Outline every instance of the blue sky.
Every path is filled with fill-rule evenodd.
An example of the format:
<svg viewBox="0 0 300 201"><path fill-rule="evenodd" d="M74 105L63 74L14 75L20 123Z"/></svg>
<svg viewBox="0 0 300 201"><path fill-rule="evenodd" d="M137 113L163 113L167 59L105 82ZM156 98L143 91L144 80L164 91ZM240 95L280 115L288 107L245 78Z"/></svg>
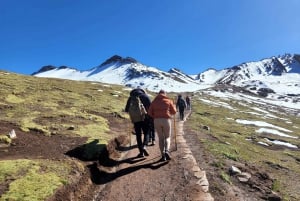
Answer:
<svg viewBox="0 0 300 201"><path fill-rule="evenodd" d="M132 57L144 64L166 71L174 67L181 69L184 73L191 74L200 73L211 67L222 69L245 62L258 60L287 53L300 53L300 19L299 15L300 1L296 0L192 0L185 1L179 0L110 0L0 0L0 69L23 74L31 74L46 65L52 65L59 66L64 65L82 70L88 70L99 65L112 56L117 54L123 57Z"/></svg>

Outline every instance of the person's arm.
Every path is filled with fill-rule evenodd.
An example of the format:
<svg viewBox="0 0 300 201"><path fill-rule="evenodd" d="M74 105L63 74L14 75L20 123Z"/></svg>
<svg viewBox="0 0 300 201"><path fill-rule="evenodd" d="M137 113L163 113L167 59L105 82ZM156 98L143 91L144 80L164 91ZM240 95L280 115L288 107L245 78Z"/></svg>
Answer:
<svg viewBox="0 0 300 201"><path fill-rule="evenodd" d="M170 101L170 114L172 115L176 114L177 110L176 111L176 107L172 101Z"/></svg>
<svg viewBox="0 0 300 201"><path fill-rule="evenodd" d="M154 118L153 114L154 116L153 106L151 103L150 106L148 110L148 115L152 118Z"/></svg>
<svg viewBox="0 0 300 201"><path fill-rule="evenodd" d="M125 108L125 112L128 112L129 111L130 101L131 98L129 97L126 104Z"/></svg>
<svg viewBox="0 0 300 201"><path fill-rule="evenodd" d="M179 108L179 104L180 100L178 99L176 102L176 106L174 105L176 108ZM173 104L174 104L174 103L173 102Z"/></svg>
<svg viewBox="0 0 300 201"><path fill-rule="evenodd" d="M151 104L151 101L149 97L147 96L145 96L145 104L144 105L147 111L148 111Z"/></svg>

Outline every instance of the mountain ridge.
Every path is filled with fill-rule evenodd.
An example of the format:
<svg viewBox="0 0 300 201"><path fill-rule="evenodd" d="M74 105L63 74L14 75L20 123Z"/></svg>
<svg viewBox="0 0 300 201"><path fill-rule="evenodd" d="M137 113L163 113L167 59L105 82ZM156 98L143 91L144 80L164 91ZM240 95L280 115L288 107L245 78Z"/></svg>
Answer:
<svg viewBox="0 0 300 201"><path fill-rule="evenodd" d="M135 87L139 86L154 92L163 89L174 92L192 92L212 87L216 85L232 85L244 88L261 96L262 95L266 97L271 93L282 95L292 94L295 96L300 96L300 55L296 54L286 54L281 56L266 58L259 61L247 62L220 70L210 68L203 72L195 75L190 75L186 74L177 68L172 68L167 72L143 64L131 57L123 57L115 55L108 59L100 65L89 70L82 71L64 66L57 67L53 66L45 66L31 75L39 77L49 77L76 80L85 81L93 81L111 84L118 84L130 87Z"/></svg>

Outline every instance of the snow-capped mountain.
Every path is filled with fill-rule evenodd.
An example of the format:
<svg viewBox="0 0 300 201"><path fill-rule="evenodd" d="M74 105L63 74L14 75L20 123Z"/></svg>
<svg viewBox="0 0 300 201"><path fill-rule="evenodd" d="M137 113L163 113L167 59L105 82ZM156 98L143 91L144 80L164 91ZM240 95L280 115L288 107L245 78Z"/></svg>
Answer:
<svg viewBox="0 0 300 201"><path fill-rule="evenodd" d="M46 66L42 68L37 72L33 76L58 78L75 80L94 81L105 83L125 85L133 87L140 86L151 91L157 91L161 89L176 92L191 92L219 85L223 85L241 87L252 93L265 97L273 93L279 96L285 95L300 97L300 55L285 54L284 56L273 57L254 62L248 62L218 71L214 69L209 69L197 75L188 75L175 68L171 69L167 72L162 71L157 68L144 65L134 59L129 57L123 58L116 55L110 58L100 65L89 70L82 71L64 66L58 67L50 66Z"/></svg>
<svg viewBox="0 0 300 201"><path fill-rule="evenodd" d="M127 86L134 87L140 86L147 89L151 91L157 91L163 88L169 91L179 92L184 91L194 91L208 86L199 85L199 81L190 76L183 73L179 70L174 68L167 72L161 71L154 67L150 67L142 64L138 62L134 59L129 57L125 58L115 55L109 59L99 66L86 71L79 71L73 68L66 68L65 66L59 67L50 66L46 66L42 68L37 72L32 74L35 76L42 77L47 77L67 79L75 80L94 81L105 83L125 85Z"/></svg>

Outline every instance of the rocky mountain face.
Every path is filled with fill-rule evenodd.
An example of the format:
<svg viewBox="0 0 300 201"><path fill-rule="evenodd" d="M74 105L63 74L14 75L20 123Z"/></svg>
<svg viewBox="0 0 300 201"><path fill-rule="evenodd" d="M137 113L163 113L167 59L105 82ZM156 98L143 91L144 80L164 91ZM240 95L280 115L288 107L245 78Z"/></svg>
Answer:
<svg viewBox="0 0 300 201"><path fill-rule="evenodd" d="M32 75L40 77L51 77L76 80L96 81L105 83L125 85L131 87L140 86L151 91L157 91L162 88L168 91L179 92L191 92L219 85L229 85L243 88L248 90L261 96L267 96L271 93L283 95L289 94L295 96L300 96L300 55L294 54L284 54L286 55L263 59L259 61L245 63L221 70L209 69L196 75L188 75L178 69L173 68L166 72L160 70L154 67L147 66L130 57L123 58L120 56L116 55L108 59L100 65L87 71L81 71L64 66L59 67L51 66L45 66Z"/></svg>
<svg viewBox="0 0 300 201"><path fill-rule="evenodd" d="M287 73L300 73L300 68L299 55L286 54L285 56L274 57L255 62L244 63L233 67L228 69L226 73L217 83L224 83L229 84L249 80L254 80L260 77L267 77L272 75L275 76L279 76L283 75Z"/></svg>

